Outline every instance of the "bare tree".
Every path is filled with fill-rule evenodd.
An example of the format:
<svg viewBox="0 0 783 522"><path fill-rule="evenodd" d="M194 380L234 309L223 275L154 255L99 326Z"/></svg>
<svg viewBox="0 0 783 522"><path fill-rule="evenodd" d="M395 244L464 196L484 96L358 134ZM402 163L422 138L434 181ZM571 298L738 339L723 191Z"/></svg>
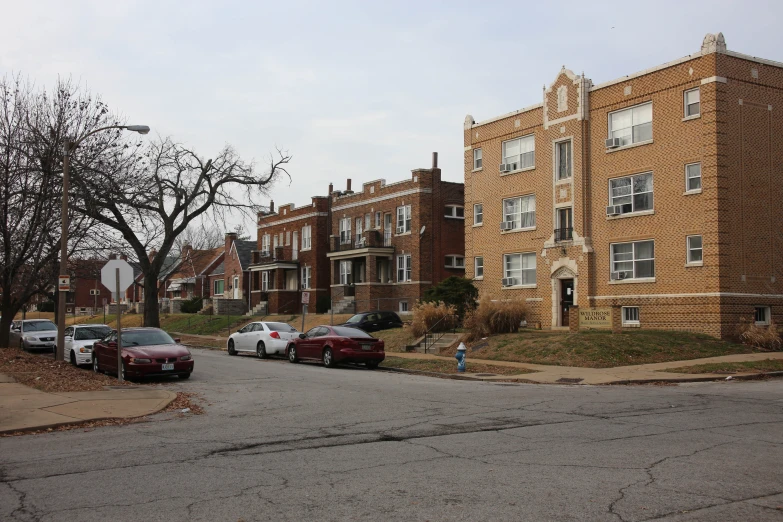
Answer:
<svg viewBox="0 0 783 522"><path fill-rule="evenodd" d="M252 199L265 193L279 176L287 175L286 166L292 157L279 148L262 173L258 173L253 165L242 161L231 147L226 146L212 159L205 159L189 148L170 139L159 139L137 153L133 153L135 148L127 143L121 146L112 145L115 155L102 161L94 155L96 150L104 151L109 148L100 143L74 158L73 184L78 194L77 209L84 215L117 232L133 251L143 273L144 281L144 326L159 326L158 281L166 259L178 239L196 219L208 216L216 222L224 223L227 215L235 211L253 215L257 208ZM150 238L154 238L157 254L149 257Z"/></svg>

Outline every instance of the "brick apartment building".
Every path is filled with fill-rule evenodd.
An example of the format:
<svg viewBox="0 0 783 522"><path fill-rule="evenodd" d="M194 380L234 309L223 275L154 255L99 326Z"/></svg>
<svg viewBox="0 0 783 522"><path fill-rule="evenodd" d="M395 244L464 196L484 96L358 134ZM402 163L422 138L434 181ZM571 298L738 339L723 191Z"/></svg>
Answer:
<svg viewBox="0 0 783 522"><path fill-rule="evenodd" d="M701 331L723 337L734 335L741 317L763 324L783 316L782 206L783 119L776 115L783 109L783 64L728 51L722 34L706 35L700 51L665 64L598 85L563 68L544 91L542 103L477 123L468 115L464 124L467 276L474 278L481 293L498 298L524 298L529 304L532 319L549 328L569 325L568 307L615 307L623 326Z"/></svg>
<svg viewBox="0 0 783 522"><path fill-rule="evenodd" d="M409 179L388 184L383 179L364 183L360 191L352 192L349 179L346 192L330 192L330 236L328 257L330 269L330 283L335 312L360 311L382 309L408 311L429 287L452 275L464 277L464 201L463 184L443 181L437 163L437 153L433 153L433 168L413 170Z"/></svg>
<svg viewBox="0 0 783 522"><path fill-rule="evenodd" d="M329 297L329 267L325 256L328 243L328 222L329 198L322 196L311 197L311 204L299 207L292 204L283 204L275 211L274 201L270 203L269 211L258 214L257 250L252 252L250 266L250 296L251 312L292 313L301 309L301 292L306 289L310 294L310 310L315 311L319 298Z"/></svg>

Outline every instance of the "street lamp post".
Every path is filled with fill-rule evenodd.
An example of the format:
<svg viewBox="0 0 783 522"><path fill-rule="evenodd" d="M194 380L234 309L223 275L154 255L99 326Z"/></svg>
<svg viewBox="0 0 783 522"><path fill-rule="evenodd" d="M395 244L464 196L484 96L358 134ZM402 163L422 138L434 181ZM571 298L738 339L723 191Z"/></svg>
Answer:
<svg viewBox="0 0 783 522"><path fill-rule="evenodd" d="M63 183L61 236L60 276L68 276L68 256L67 249L68 227L68 205L70 156L83 140L101 131L112 129L122 129L143 134L149 133L150 127L143 125L132 125L128 126L118 125L111 125L94 130L75 140L66 140L64 146L63 169ZM60 290L58 298L57 323L57 335L55 356L56 360L64 360L64 341L66 309L66 299L67 291Z"/></svg>

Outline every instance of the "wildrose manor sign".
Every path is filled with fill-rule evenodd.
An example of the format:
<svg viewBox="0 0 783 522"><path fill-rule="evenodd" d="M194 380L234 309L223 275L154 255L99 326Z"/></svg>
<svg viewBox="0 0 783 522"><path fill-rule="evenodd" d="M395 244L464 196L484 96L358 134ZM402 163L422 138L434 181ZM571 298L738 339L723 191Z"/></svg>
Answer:
<svg viewBox="0 0 783 522"><path fill-rule="evenodd" d="M612 329L612 309L609 307L597 307L593 308L579 308L579 328Z"/></svg>

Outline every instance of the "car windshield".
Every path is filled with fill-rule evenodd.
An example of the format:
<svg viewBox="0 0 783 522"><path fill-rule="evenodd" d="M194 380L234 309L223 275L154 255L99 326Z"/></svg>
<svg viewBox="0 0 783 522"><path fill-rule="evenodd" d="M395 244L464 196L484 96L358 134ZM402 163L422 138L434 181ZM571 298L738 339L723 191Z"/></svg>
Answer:
<svg viewBox="0 0 783 522"><path fill-rule="evenodd" d="M346 337L353 337L372 338L372 336L363 331L356 328L348 327L332 327L336 335Z"/></svg>
<svg viewBox="0 0 783 522"><path fill-rule="evenodd" d="M49 321L35 321L33 322L29 322L23 323L22 328L24 332L49 331L56 331L56 326L53 322Z"/></svg>
<svg viewBox="0 0 783 522"><path fill-rule="evenodd" d="M265 322L268 329L272 331L285 332L296 332L297 330L293 327L286 323L270 322Z"/></svg>
<svg viewBox="0 0 783 522"><path fill-rule="evenodd" d="M124 347L157 345L170 344L175 344L174 340L166 333L161 330L132 330L122 333L122 346Z"/></svg>
<svg viewBox="0 0 783 522"><path fill-rule="evenodd" d="M74 339L77 340L91 340L102 339L108 335L112 330L107 326L95 326L93 327L89 327L79 328L75 330Z"/></svg>
<svg viewBox="0 0 783 522"><path fill-rule="evenodd" d="M358 314L351 317L351 318L346 321L346 323L360 323L363 317L364 317L362 314Z"/></svg>

